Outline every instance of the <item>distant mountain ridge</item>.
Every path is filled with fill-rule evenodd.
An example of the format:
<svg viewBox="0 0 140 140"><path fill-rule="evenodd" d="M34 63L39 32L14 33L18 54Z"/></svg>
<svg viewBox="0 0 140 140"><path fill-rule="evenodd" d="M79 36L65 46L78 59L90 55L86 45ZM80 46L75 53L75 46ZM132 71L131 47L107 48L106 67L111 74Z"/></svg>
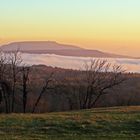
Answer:
<svg viewBox="0 0 140 140"><path fill-rule="evenodd" d="M1 46L1 49L7 51L11 51L15 50L20 49L20 51L26 51L31 50L29 51L37 50L35 51L39 50L43 50L41 51L46 50L78 50L83 48L81 48L73 45L61 44L60 44L54 41L27 41L23 42L15 42L5 45Z"/></svg>
<svg viewBox="0 0 140 140"><path fill-rule="evenodd" d="M0 46L0 48L2 51L9 52L16 51L18 48L21 52L25 53L44 54L53 54L67 56L87 57L91 57L112 58L135 58L133 57L127 56L114 54L110 53L108 53L96 50L90 50L86 49L73 45L61 44L54 41L27 41L23 42L18 42L8 43L10 44Z"/></svg>

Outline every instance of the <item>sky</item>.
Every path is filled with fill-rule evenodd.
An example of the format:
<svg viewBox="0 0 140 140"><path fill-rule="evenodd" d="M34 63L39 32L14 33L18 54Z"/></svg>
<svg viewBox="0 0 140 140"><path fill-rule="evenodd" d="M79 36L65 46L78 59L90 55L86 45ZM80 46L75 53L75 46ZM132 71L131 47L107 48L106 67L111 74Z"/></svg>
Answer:
<svg viewBox="0 0 140 140"><path fill-rule="evenodd" d="M48 40L55 41L62 43L78 45L82 47L90 49L95 49L115 53L128 55L135 56L140 56L140 0L0 0L0 44L3 44L11 42L35 40L36 41L40 40L44 41Z"/></svg>

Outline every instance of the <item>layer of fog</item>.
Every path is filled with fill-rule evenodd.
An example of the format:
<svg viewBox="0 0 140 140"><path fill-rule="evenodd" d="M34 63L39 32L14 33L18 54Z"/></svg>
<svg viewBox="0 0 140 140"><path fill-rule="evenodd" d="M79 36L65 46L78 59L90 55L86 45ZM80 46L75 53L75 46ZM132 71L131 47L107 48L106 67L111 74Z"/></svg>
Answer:
<svg viewBox="0 0 140 140"><path fill-rule="evenodd" d="M82 68L86 62L87 62L94 58L89 57L75 57L67 56L63 56L52 54L30 54L24 53L22 55L24 62L25 63L29 65L36 65L41 64L49 66L65 68L72 69L82 69ZM135 59L115 58L101 58L103 59L104 59L111 63L116 64L122 65L123 68L129 72L139 72L140 74L140 59ZM99 58L95 58L96 59L98 59Z"/></svg>

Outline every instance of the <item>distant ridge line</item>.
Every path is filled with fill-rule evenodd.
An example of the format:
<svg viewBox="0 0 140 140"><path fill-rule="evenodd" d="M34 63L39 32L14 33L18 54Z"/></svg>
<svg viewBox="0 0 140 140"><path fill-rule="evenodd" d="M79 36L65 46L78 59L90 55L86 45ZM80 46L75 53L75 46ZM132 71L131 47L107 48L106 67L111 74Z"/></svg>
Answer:
<svg viewBox="0 0 140 140"><path fill-rule="evenodd" d="M53 54L67 56L84 57L91 57L108 58L122 58L139 59L138 57L134 57L122 55L115 54L103 52L98 50L93 50L85 49L75 45L71 45L58 43L54 41L24 41L20 42L15 42L0 46L0 49L5 52L12 52L17 50L18 48L21 52L25 53L38 54Z"/></svg>

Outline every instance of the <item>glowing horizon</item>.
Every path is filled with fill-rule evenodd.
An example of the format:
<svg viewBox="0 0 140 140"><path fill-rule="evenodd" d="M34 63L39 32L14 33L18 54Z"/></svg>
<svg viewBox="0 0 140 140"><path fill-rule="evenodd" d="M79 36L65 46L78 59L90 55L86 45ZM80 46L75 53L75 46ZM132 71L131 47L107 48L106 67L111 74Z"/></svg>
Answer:
<svg viewBox="0 0 140 140"><path fill-rule="evenodd" d="M0 44L3 44L16 41L23 41L50 40L68 44L74 44L83 47L92 49L96 49L109 52L134 56L140 56L139 52L140 50L140 13L140 0L119 0L115 1L109 0L52 0L48 1L44 0L22 0L24 1L16 0L5 0L0 2Z"/></svg>

